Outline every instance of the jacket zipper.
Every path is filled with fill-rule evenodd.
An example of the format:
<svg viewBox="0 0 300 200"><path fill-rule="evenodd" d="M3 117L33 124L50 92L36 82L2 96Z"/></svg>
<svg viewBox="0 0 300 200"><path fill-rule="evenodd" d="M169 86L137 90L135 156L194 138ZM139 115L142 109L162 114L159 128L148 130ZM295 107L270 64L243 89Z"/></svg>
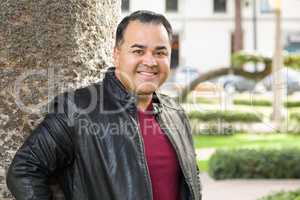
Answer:
<svg viewBox="0 0 300 200"><path fill-rule="evenodd" d="M176 144L175 146L175 141L173 139L170 135L170 134L169 130L165 129L166 130L166 134L172 145L175 150L178 160L184 176L187 184L191 192L192 198L193 199L195 199L194 193L192 187L192 186L189 180L188 181L188 177L185 170L183 166L183 162L182 159L179 154L179 149L178 151ZM164 124L161 118L159 112L156 116L157 119L160 125L163 125Z"/></svg>
<svg viewBox="0 0 300 200"><path fill-rule="evenodd" d="M150 194L151 200L153 200L153 196L152 185L151 181L150 176L148 165L145 156L146 158L145 153L144 142L141 136L141 134L140 125L138 120L137 111L135 114L135 120L137 128L138 134L138 138L142 148L141 147L143 160L146 168L146 174L150 190Z"/></svg>

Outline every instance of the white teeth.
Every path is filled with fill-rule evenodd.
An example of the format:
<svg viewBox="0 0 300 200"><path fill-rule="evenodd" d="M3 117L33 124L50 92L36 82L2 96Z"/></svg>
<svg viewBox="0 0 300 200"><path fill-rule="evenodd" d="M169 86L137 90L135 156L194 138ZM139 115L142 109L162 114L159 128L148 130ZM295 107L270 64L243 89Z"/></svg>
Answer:
<svg viewBox="0 0 300 200"><path fill-rule="evenodd" d="M148 76L151 76L155 74L156 73L144 72L140 72L140 74Z"/></svg>

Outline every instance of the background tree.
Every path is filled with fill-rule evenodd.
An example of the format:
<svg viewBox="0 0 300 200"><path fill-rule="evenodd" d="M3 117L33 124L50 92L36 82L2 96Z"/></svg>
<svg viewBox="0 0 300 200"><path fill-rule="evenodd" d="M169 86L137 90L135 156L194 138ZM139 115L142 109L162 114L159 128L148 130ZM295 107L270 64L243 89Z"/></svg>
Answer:
<svg viewBox="0 0 300 200"><path fill-rule="evenodd" d="M272 73L273 77L272 81L273 101L273 110L272 117L275 127L278 131L283 131L284 129L284 112L283 114L284 108L283 103L284 99L284 95L286 88L286 86L283 81L283 76L281 73L283 66L283 60L282 51L283 47L282 42L282 37L281 16L281 0L275 0L274 10L275 16L275 35L274 40L275 46L274 44L273 63Z"/></svg>
<svg viewBox="0 0 300 200"><path fill-rule="evenodd" d="M221 66L212 70L207 71L207 72L202 74L185 87L178 98L178 101L183 102L186 100L187 96L191 91L195 89L198 84L210 80L215 79L215 78L229 74L233 74L257 81L261 80L267 76L272 73L272 58L268 57L265 57L261 55L249 54L240 52L232 55L232 66ZM288 55L283 58L283 65L295 69L300 70L300 55ZM250 72L244 68L245 63L250 63L254 64L260 63L264 65L263 69L260 71Z"/></svg>
<svg viewBox="0 0 300 200"><path fill-rule="evenodd" d="M252 78L252 75L244 71L240 71L242 70L241 68L237 71L231 69L233 68L229 67L221 67L216 69L202 75L192 82L186 87L183 90L179 98L180 101L185 101L186 98L189 92L195 88L199 83L225 75L230 74L244 75L248 76L249 74ZM232 49L233 53L236 53L242 50L243 50L243 40L242 19L242 1L240 0L234 0L234 11L235 13L234 22L233 43ZM266 71L261 73L264 74L271 69L267 68L266 67ZM260 76L262 75L257 75Z"/></svg>
<svg viewBox="0 0 300 200"><path fill-rule="evenodd" d="M243 48L243 38L242 21L242 11L241 0L236 0L234 1L235 11L234 26L233 43L233 52L238 52L242 50Z"/></svg>

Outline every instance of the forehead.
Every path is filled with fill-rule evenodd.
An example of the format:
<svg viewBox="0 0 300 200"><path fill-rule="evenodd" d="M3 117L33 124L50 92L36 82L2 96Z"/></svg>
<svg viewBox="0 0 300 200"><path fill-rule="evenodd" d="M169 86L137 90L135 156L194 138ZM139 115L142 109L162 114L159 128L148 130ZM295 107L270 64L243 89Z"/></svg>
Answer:
<svg viewBox="0 0 300 200"><path fill-rule="evenodd" d="M162 24L150 23L144 23L137 20L136 21L132 21L130 22L125 30L123 37L123 43L127 44L128 45L135 43L139 43L143 45L158 46L164 45L166 46L170 46L170 43L168 33L164 26Z"/></svg>

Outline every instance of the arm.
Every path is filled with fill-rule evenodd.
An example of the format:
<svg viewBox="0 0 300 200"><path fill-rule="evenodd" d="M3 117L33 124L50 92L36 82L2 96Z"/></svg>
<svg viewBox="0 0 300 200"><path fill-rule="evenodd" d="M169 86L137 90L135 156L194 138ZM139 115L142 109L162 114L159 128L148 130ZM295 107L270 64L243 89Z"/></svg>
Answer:
<svg viewBox="0 0 300 200"><path fill-rule="evenodd" d="M50 198L49 182L49 177L57 170L62 169L72 163L73 159L72 137L71 136L72 130L67 115L64 113L53 113L47 115L45 118L32 133L17 152L9 168L7 176L7 185L12 194L16 197L17 200L45 200Z"/></svg>

